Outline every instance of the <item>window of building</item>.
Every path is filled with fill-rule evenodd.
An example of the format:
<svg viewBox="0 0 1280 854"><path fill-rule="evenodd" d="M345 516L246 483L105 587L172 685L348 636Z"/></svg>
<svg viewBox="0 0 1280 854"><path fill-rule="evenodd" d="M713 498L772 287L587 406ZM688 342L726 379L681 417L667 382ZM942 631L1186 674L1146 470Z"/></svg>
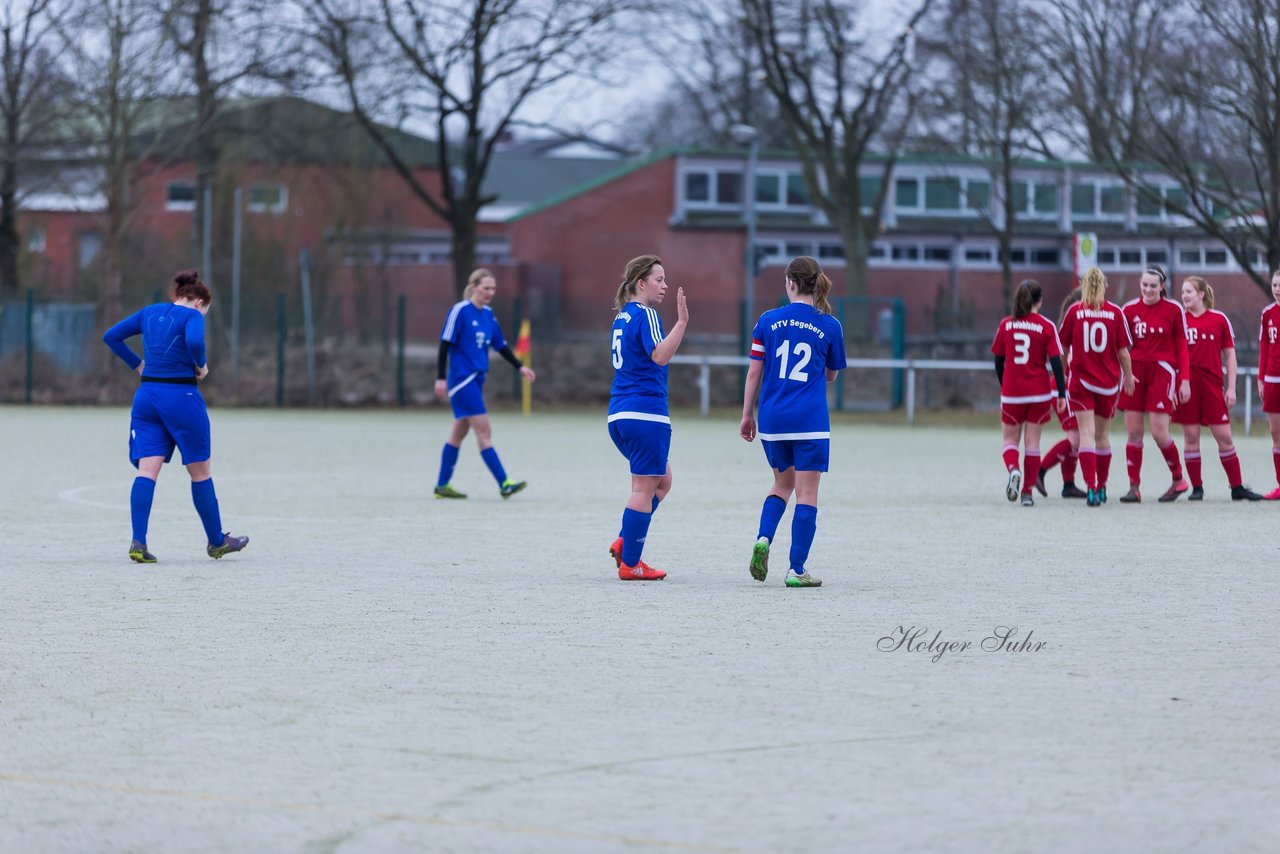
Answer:
<svg viewBox="0 0 1280 854"><path fill-rule="evenodd" d="M1118 254L1118 263L1123 266L1141 266L1143 262L1142 257L1142 251L1139 249L1121 249Z"/></svg>
<svg viewBox="0 0 1280 854"><path fill-rule="evenodd" d="M1136 212L1139 217L1160 217L1163 206L1160 190L1156 188L1146 187L1138 187L1136 193Z"/></svg>
<svg viewBox="0 0 1280 854"><path fill-rule="evenodd" d="M808 187L804 180L803 175L796 173L789 173L786 177L786 206L801 207L808 207L811 201Z"/></svg>
<svg viewBox="0 0 1280 854"><path fill-rule="evenodd" d="M1030 190L1028 182L1024 181L1013 181L1011 188L1011 192L1012 206L1014 211L1020 213L1026 211L1029 205L1029 196Z"/></svg>
<svg viewBox="0 0 1280 854"><path fill-rule="evenodd" d="M26 243L28 252L35 253L41 253L45 252L47 243L46 230L41 227L34 227L29 230Z"/></svg>
<svg viewBox="0 0 1280 854"><path fill-rule="evenodd" d="M1061 253L1059 249L1045 248L1030 250L1030 263L1035 266L1055 267L1061 265Z"/></svg>
<svg viewBox="0 0 1280 854"><path fill-rule="evenodd" d="M994 262L995 256L994 248L990 247L966 247L964 251L964 259L966 262L984 264Z"/></svg>
<svg viewBox="0 0 1280 854"><path fill-rule="evenodd" d="M1099 265L1105 267L1112 267L1116 265L1117 253L1115 249L1099 249L1097 253L1097 260Z"/></svg>
<svg viewBox="0 0 1280 854"><path fill-rule="evenodd" d="M685 173L685 201L690 202L710 202L711 175L707 172L701 171L690 171Z"/></svg>
<svg viewBox="0 0 1280 854"><path fill-rule="evenodd" d="M886 247L882 244L877 243L872 245L869 254L869 258L874 259L883 259L887 256Z"/></svg>
<svg viewBox="0 0 1280 854"><path fill-rule="evenodd" d="M990 211L991 184L986 181L971 180L967 182L966 193L966 207L971 210L980 211Z"/></svg>
<svg viewBox="0 0 1280 854"><path fill-rule="evenodd" d="M956 211L960 209L961 184L958 178L933 177L925 179L925 207L930 210L951 211Z"/></svg>
<svg viewBox="0 0 1280 854"><path fill-rule="evenodd" d="M719 204L741 204L743 200L742 191L742 176L741 172L721 171L716 174L716 194L715 201Z"/></svg>
<svg viewBox="0 0 1280 854"><path fill-rule="evenodd" d="M1057 214L1059 206L1058 185L1053 183L1035 183L1034 188L1034 212L1042 214Z"/></svg>
<svg viewBox="0 0 1280 854"><path fill-rule="evenodd" d="M1168 254L1166 250L1162 249L1146 249L1145 265L1159 264L1163 265L1168 263Z"/></svg>
<svg viewBox="0 0 1280 854"><path fill-rule="evenodd" d="M1096 203L1096 189L1094 183L1073 183L1071 190L1071 212L1075 215L1090 217L1095 215Z"/></svg>
<svg viewBox="0 0 1280 854"><path fill-rule="evenodd" d="M1170 187L1165 189L1164 198L1164 205L1166 216L1186 216L1183 212L1186 208L1188 202L1188 198L1185 190L1180 187Z"/></svg>
<svg viewBox="0 0 1280 854"><path fill-rule="evenodd" d="M952 259L952 248L949 246L927 245L923 247L923 260L934 263L950 263Z"/></svg>
<svg viewBox="0 0 1280 854"><path fill-rule="evenodd" d="M786 255L790 257L807 256L812 254L813 248L810 243L800 242L786 242Z"/></svg>
<svg viewBox="0 0 1280 854"><path fill-rule="evenodd" d="M768 205L777 205L780 201L780 188L781 180L778 174L757 174L755 178L756 188L756 201L761 204Z"/></svg>
<svg viewBox="0 0 1280 854"><path fill-rule="evenodd" d="M283 185L275 184L259 184L249 186L247 210L255 212L283 213L287 208L287 190Z"/></svg>
<svg viewBox="0 0 1280 854"><path fill-rule="evenodd" d="M1215 267L1226 266L1229 261L1229 256L1227 250L1223 249L1204 249L1204 265L1207 267Z"/></svg>
<svg viewBox="0 0 1280 854"><path fill-rule="evenodd" d="M1027 261L1027 253L1025 248L1014 247L1010 249L1009 256L1011 265L1025 265Z"/></svg>
<svg viewBox="0 0 1280 854"><path fill-rule="evenodd" d="M102 234L94 232L87 232L79 235L77 241L77 267L80 271L90 267L100 252L103 242Z"/></svg>
<svg viewBox="0 0 1280 854"><path fill-rule="evenodd" d="M882 178L878 176L868 176L864 175L859 177L859 191L861 204L864 209L870 209L875 203L883 183Z"/></svg>
<svg viewBox="0 0 1280 854"><path fill-rule="evenodd" d="M1102 214L1112 216L1125 214L1125 188L1121 185L1110 185L1101 187L1100 200L1100 209Z"/></svg>
<svg viewBox="0 0 1280 854"><path fill-rule="evenodd" d="M891 258L895 261L918 261L920 256L919 246L912 244L893 244L891 252Z"/></svg>
<svg viewBox="0 0 1280 854"><path fill-rule="evenodd" d="M1179 264L1185 267L1198 268L1202 265L1201 253L1199 249L1189 250L1191 249L1183 249L1179 251Z"/></svg>
<svg viewBox="0 0 1280 854"><path fill-rule="evenodd" d="M166 196L165 209L171 211L187 211L194 210L196 202L196 186L194 182L184 181L174 181L166 184Z"/></svg>
<svg viewBox="0 0 1280 854"><path fill-rule="evenodd" d="M898 178L895 182L895 205L899 208L916 208L920 207L919 190L919 180L914 178Z"/></svg>
<svg viewBox="0 0 1280 854"><path fill-rule="evenodd" d="M844 256L843 245L836 243L824 243L818 245L818 258L825 260L843 260Z"/></svg>

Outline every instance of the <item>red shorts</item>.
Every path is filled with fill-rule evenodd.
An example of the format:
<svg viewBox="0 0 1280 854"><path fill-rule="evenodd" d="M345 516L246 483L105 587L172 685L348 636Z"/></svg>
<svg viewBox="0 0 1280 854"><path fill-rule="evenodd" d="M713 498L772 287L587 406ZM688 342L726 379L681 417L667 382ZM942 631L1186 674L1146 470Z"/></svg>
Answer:
<svg viewBox="0 0 1280 854"><path fill-rule="evenodd" d="M1268 413L1280 413L1280 383L1274 382L1263 382L1263 412Z"/></svg>
<svg viewBox="0 0 1280 854"><path fill-rule="evenodd" d="M1173 422L1185 425L1203 425L1208 426L1230 422L1230 417L1221 380L1195 370L1190 379L1190 396L1187 403L1179 405L1174 414Z"/></svg>
<svg viewBox="0 0 1280 854"><path fill-rule="evenodd" d="M1073 377L1069 384L1068 394L1070 401L1071 412L1093 411L1096 417L1108 420L1114 416L1120 393L1102 394L1090 390Z"/></svg>
<svg viewBox="0 0 1280 854"><path fill-rule="evenodd" d="M1160 362L1143 361L1133 363L1132 367L1135 381L1134 393L1130 396L1121 389L1118 408L1124 411L1131 411L1172 414L1176 407L1176 371L1166 363Z"/></svg>
<svg viewBox="0 0 1280 854"><path fill-rule="evenodd" d="M1003 424L1014 426L1025 423L1034 424L1043 424L1048 422L1053 404L1051 400L1028 403L1001 403L1001 420Z"/></svg>

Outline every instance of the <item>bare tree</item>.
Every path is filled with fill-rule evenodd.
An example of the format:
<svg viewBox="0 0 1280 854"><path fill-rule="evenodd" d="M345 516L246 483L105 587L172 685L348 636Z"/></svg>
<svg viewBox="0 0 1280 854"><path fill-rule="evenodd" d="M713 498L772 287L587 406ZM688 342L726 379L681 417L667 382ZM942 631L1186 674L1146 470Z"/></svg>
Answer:
<svg viewBox="0 0 1280 854"><path fill-rule="evenodd" d="M20 245L17 224L21 174L39 154L40 149L50 144L55 133L58 111L66 79L60 68L57 40L49 38L60 9L50 0L28 0L24 2L6 2L0 14L0 119L0 290L0 295L13 295L19 288L18 258Z"/></svg>
<svg viewBox="0 0 1280 854"><path fill-rule="evenodd" d="M292 8L288 4L262 0L161 0L163 27L169 41L188 62L189 80L176 90L194 93L195 111L191 141L197 168L194 228L196 238L204 230L204 220L212 213L205 210L205 188L214 184L222 148L219 123L219 104L235 89L255 82L286 83L294 77L299 60L286 13Z"/></svg>
<svg viewBox="0 0 1280 854"><path fill-rule="evenodd" d="M640 8L638 0L381 0L374 6L349 0L310 0L311 32L321 56L346 95L352 111L417 198L449 225L452 235L455 284L460 291L475 262L478 216L483 206L496 200L481 190L496 145L519 120L519 113L532 96L615 61L621 40L616 36L629 11ZM380 122L385 119L393 126L412 124L433 127L440 178L438 182L412 168L393 143L392 128Z"/></svg>
<svg viewBox="0 0 1280 854"><path fill-rule="evenodd" d="M1050 33L1022 0L948 0L939 17L925 26L918 49L939 58L933 84L921 110L933 145L944 152L976 158L987 164L990 179L985 198L971 192L959 201L979 213L998 241L1004 301L1008 303L1013 293L1012 242L1018 226L1019 204L1025 207L1026 198L1017 196L1014 173L1019 161L1029 157L1051 158L1051 144L1041 129L1051 126L1051 113L1043 93L1038 50Z"/></svg>
<svg viewBox="0 0 1280 854"><path fill-rule="evenodd" d="M858 17L856 4L847 0L741 0L745 23L761 62L767 86L780 107L792 147L797 151L812 198L841 236L847 267L849 294L862 296L867 292L868 260L872 240L880 231L881 213L891 174L917 104L917 95L909 86L913 73L913 29L927 13L931 0L921 0L902 31L882 49L872 47L872 37ZM874 198L866 198L860 182L862 168L875 155L883 156L879 186Z"/></svg>
<svg viewBox="0 0 1280 854"><path fill-rule="evenodd" d="M675 4L669 14L680 23L670 29L671 47L667 48L674 60L666 67L674 80L653 103L652 114L662 116L664 121L648 126L642 136L646 148L656 149L675 145L708 148L738 148L729 129L737 123L757 128L761 148L784 148L790 145L780 110L760 71L758 54L737 0L691 0Z"/></svg>
<svg viewBox="0 0 1280 854"><path fill-rule="evenodd" d="M168 63L164 62L161 21L151 0L84 0L59 27L77 90L73 102L77 126L72 132L84 148L83 154L95 172L104 198L102 309L107 318L120 315L123 305L124 276L130 220L134 208L133 187L141 157L134 147L138 122L160 93Z"/></svg>
<svg viewBox="0 0 1280 854"><path fill-rule="evenodd" d="M1065 116L1070 117L1058 129L1072 145L1097 163L1133 163L1143 154L1142 125L1143 106L1159 69L1169 61L1168 39L1178 9L1186 7L1186 0L1091 0L1081 3L1070 0L1048 0L1047 16L1051 23L1037 53L1054 83L1056 99Z"/></svg>

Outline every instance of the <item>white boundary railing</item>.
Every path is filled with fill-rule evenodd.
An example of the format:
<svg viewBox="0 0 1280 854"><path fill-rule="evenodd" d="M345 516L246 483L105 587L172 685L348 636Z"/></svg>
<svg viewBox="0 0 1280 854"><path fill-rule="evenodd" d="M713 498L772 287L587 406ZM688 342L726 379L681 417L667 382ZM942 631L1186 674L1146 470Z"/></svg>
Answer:
<svg viewBox="0 0 1280 854"><path fill-rule="evenodd" d="M905 369L905 406L907 424L914 424L917 375L920 371L939 370L994 371L993 363L988 361L958 360L872 359L854 359L846 361L849 368ZM693 365L700 367L697 382L700 392L700 412L705 417L710 413L710 369L714 366L746 367L751 361L744 356L710 355L674 355L670 364ZM1238 379L1243 378L1245 391L1242 401L1244 408L1244 430L1246 435L1251 434L1254 400L1254 378L1258 372L1256 367L1240 367L1238 371Z"/></svg>

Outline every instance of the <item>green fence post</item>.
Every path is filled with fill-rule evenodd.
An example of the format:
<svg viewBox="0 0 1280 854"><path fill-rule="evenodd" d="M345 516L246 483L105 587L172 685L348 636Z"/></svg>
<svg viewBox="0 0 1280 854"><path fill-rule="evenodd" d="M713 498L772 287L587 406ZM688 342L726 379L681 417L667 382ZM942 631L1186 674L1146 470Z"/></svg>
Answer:
<svg viewBox="0 0 1280 854"><path fill-rule="evenodd" d="M406 294L400 293L397 300L397 338L398 346L397 351L396 374L397 400L399 406L403 408L406 404L405 365L406 352Z"/></svg>
<svg viewBox="0 0 1280 854"><path fill-rule="evenodd" d="M905 306L902 298L894 298L892 304L893 318L892 359L905 359L905 330L906 318ZM893 370L892 381L892 404L895 409L903 406L904 369L898 368Z"/></svg>
<svg viewBox="0 0 1280 854"><path fill-rule="evenodd" d="M28 288L26 292L26 307L25 320L26 342L25 389L25 402L30 405L33 401L34 367L34 288Z"/></svg>
<svg viewBox="0 0 1280 854"><path fill-rule="evenodd" d="M284 293L277 293L278 322L276 404L279 408L284 406L285 392L285 355L286 333L286 305Z"/></svg>

